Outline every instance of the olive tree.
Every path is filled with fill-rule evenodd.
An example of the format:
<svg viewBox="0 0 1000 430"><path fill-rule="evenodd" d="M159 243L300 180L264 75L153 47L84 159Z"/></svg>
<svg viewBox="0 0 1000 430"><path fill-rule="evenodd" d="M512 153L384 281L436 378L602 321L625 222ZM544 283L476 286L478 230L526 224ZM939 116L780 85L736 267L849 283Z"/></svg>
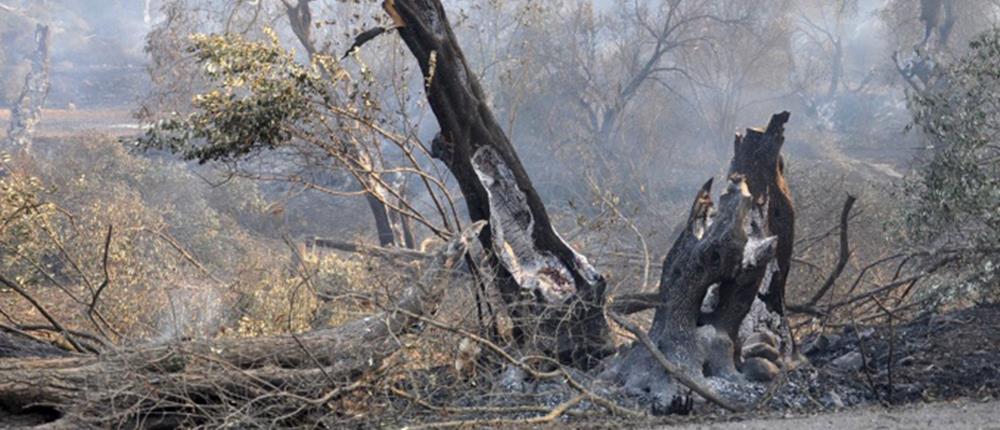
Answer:
<svg viewBox="0 0 1000 430"><path fill-rule="evenodd" d="M994 29L981 34L969 44L970 51L956 62L939 70L936 87L922 92L912 92L909 99L915 123L926 135L929 141L924 162L908 192L915 204L911 212L909 226L920 238L939 243L953 245L993 246L1000 241L1000 128L1000 115L996 95L1000 88L1000 30Z"/></svg>

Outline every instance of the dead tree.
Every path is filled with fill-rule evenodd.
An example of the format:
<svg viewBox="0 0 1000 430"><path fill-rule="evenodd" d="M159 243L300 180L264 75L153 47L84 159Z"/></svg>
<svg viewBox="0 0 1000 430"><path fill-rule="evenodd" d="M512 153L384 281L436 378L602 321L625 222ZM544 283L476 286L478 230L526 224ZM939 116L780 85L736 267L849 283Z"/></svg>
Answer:
<svg viewBox="0 0 1000 430"><path fill-rule="evenodd" d="M669 376L656 356L660 352L687 377L702 385L709 378L716 378L735 383L745 380L739 370L739 344L738 329L748 311L767 266L773 257L776 238L767 234L760 205L755 204L744 175L733 174L716 210L710 195L711 181L707 182L695 199L685 227L664 260L659 291L659 301L649 335L658 351L641 344L632 345L610 368L608 376L620 383L629 393L649 397L658 407L665 407L681 391L676 379ZM713 285L717 290L717 302L704 316L702 308L709 290Z"/></svg>
<svg viewBox="0 0 1000 430"><path fill-rule="evenodd" d="M785 306L784 300L785 286L790 268L794 238L794 229L795 215L790 191L784 176L784 163L780 153L784 140L784 126L791 115L787 112L783 112L772 117L765 130L748 129L744 135L737 135L734 144L734 153L729 171L730 174L740 174L746 177L748 187L755 202L766 208L765 225L768 230L777 237L775 260L778 270L768 277L768 282L762 288L762 298L770 311L783 315Z"/></svg>
<svg viewBox="0 0 1000 430"><path fill-rule="evenodd" d="M685 228L664 261L654 320L649 336L655 349L645 345L635 346L614 361L606 375L618 380L629 392L651 394L656 406L666 407L678 390L678 381L714 399L702 382L711 377L734 383L760 378L758 366L775 367L777 341L760 348L769 362L756 355L744 362L741 345L755 321L746 319L762 287L767 308L759 312L781 315L784 311L784 285L791 253L794 214L780 156L787 111L773 116L766 130L749 129L745 136L737 136L728 184L717 211L710 196L711 180L698 193ZM473 219L490 219L491 229L481 237L485 248L491 249L502 277L500 288L508 300L525 290L533 293L535 301L514 310L541 317L542 323L533 328L555 338L556 353L570 352L592 358L606 326L595 308L603 301L603 280L552 230L542 205L507 138L496 124L476 79L469 70L439 0L395 0L382 3L396 21L400 35L422 67L427 96L442 129L434 144L435 155L447 164L459 182ZM568 313L553 305L577 301L584 312ZM590 332L572 332L572 327L592 328ZM705 299L714 285L714 301ZM570 363L579 364L578 355L570 355ZM561 319L545 319L546 312Z"/></svg>
<svg viewBox="0 0 1000 430"><path fill-rule="evenodd" d="M50 31L48 26L37 24L35 31L35 39L36 47L30 59L31 67L25 78L25 83L18 100L11 109L11 116L7 134L9 142L9 148L18 151L29 151L34 130L41 117L41 111L44 105L49 89L50 41Z"/></svg>
<svg viewBox="0 0 1000 430"><path fill-rule="evenodd" d="M947 77L940 73L940 65L945 63L945 59L941 58L941 53L948 51L947 47L952 29L957 21L954 0L921 0L921 7L920 20L924 25L924 38L913 47L910 54L903 58L899 52L894 52L892 56L897 72L916 94L922 95L943 87L947 84ZM932 35L936 30L939 36L936 43L932 43Z"/></svg>
<svg viewBox="0 0 1000 430"><path fill-rule="evenodd" d="M924 24L924 36L920 45L926 46L935 30L937 30L939 35L939 42L941 46L947 46L952 28L957 20L954 9L954 0L921 0L921 10L920 19Z"/></svg>
<svg viewBox="0 0 1000 430"><path fill-rule="evenodd" d="M560 237L553 227L543 204L507 137L493 116L477 78L470 70L440 2L435 0L388 0L382 5L394 20L400 36L416 59L424 76L427 98L442 130L432 145L433 156L446 164L458 182L473 220L488 220L491 227L479 236L497 274L497 285L514 321L514 338L522 346L558 358L563 362L586 368L610 352L609 330L602 311L605 298L605 281L602 275Z"/></svg>
<svg viewBox="0 0 1000 430"><path fill-rule="evenodd" d="M780 361L778 337L758 326L760 318L777 322L773 330L783 328L785 268L791 255L794 214L789 192L784 180L780 150L784 141L783 130L790 114L783 112L773 116L765 130L748 129L745 135L737 135L730 169L729 184L716 209L710 196L711 180L698 193L685 226L664 261L659 290L654 300L646 299L656 310L648 336L648 344L635 344L611 364L606 374L631 393L650 398L654 408L668 408L683 384L729 409L736 409L739 399L725 399L737 392L724 389L749 380L773 379ZM636 311L643 308L641 301L631 300L621 308ZM722 388L718 394L705 388L708 380L715 380L713 386ZM616 316L630 330L628 323ZM755 313L750 311L760 302Z"/></svg>

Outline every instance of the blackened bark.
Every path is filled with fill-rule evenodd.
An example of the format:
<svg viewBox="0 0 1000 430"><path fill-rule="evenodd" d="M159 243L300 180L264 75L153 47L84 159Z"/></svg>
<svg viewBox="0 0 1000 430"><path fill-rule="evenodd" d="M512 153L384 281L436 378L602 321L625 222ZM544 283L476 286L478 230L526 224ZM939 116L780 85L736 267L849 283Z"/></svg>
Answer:
<svg viewBox="0 0 1000 430"><path fill-rule="evenodd" d="M793 214L787 186L784 181L779 152L783 142L783 126L789 118L787 111L773 116L766 130L748 130L746 136L737 136L727 189L720 198L718 209L714 205L710 193L712 181L706 183L695 198L686 225L664 260L654 318L649 335L662 357L658 357L645 345L634 345L613 362L606 375L615 379L631 394L649 397L654 409L667 407L680 392L675 380L665 373L659 358L663 358L695 384L709 379L724 381L719 387L746 382L742 366L740 330L751 320L748 316L760 290L766 287L776 311L782 312L784 279L780 268L782 258L790 258ZM705 298L714 285L715 289L711 301ZM623 308L635 307L629 301Z"/></svg>
<svg viewBox="0 0 1000 430"><path fill-rule="evenodd" d="M382 5L397 24L399 34L420 65L425 81L425 88L429 103L439 122L441 133L434 143L434 155L448 166L458 182L473 220L488 220L491 227L480 236L485 249L489 250L498 275L498 284L502 297L508 302L515 325L515 337L523 345L577 366L588 367L610 351L609 329L603 315L605 280L583 257L569 246L554 230L542 202L507 137L493 116L477 79L468 66L439 0L386 0Z"/></svg>
<svg viewBox="0 0 1000 430"><path fill-rule="evenodd" d="M794 237L795 212L790 192L784 177L783 159L780 154L784 141L784 126L791 116L787 111L772 116L766 130L748 129L745 135L737 135L734 144L734 154L729 173L744 175L747 179L749 189L755 201L763 205L766 209L765 229L777 237L776 260L778 271L771 276L769 284L761 286L762 298L770 311L783 315L785 310L785 286L790 267Z"/></svg>
<svg viewBox="0 0 1000 430"><path fill-rule="evenodd" d="M396 239L385 204L381 201L379 197L374 195L369 191L365 197L373 216L380 247L389 247L395 245Z"/></svg>
<svg viewBox="0 0 1000 430"><path fill-rule="evenodd" d="M649 334L658 350L690 380L704 385L706 378L719 378L737 383L743 380L736 367L736 348L727 329L700 323L702 305L709 288L714 285L734 285L742 278L761 271L773 257L774 239L766 237L763 230L754 226L754 203L743 175L731 175L726 191L720 198L718 211L714 207L710 194L712 181L707 182L699 192L694 202L686 225L664 260L659 289L659 302ZM648 396L654 407L666 407L675 396L681 394L675 380L669 378L650 350L645 345L635 344L611 366L608 375L618 380L630 394ZM734 299L741 298L752 302L754 291L749 294L734 291L724 305L721 290L719 308L738 314L717 319L725 327L729 320L741 321L750 306L737 306Z"/></svg>
<svg viewBox="0 0 1000 430"><path fill-rule="evenodd" d="M294 4L287 0L282 0L286 10L286 16L288 17L291 29L306 50L311 59L317 52L315 45L312 41L311 33L312 25L312 16L309 4L312 0L299 0Z"/></svg>
<svg viewBox="0 0 1000 430"><path fill-rule="evenodd" d="M952 28L957 20L954 9L954 0L921 0L921 11L920 20L924 23L925 33L921 44L926 45L929 41L931 36L936 29L939 33L940 43L942 47L947 45Z"/></svg>

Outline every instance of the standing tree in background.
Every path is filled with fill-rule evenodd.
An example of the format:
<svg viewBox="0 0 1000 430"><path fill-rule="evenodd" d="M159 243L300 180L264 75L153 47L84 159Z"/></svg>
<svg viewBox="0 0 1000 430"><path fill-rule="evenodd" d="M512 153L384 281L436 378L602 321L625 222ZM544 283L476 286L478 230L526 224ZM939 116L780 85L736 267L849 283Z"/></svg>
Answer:
<svg viewBox="0 0 1000 430"><path fill-rule="evenodd" d="M1000 30L994 29L981 34L969 44L969 51L956 62L936 71L934 80L938 84L923 91L911 91L910 106L915 122L930 140L925 161L909 191L916 203L910 214L909 226L920 238L940 246L983 248L995 248L1000 241L1000 112L995 104L1000 90Z"/></svg>
<svg viewBox="0 0 1000 430"><path fill-rule="evenodd" d="M157 122L139 142L144 147L170 150L192 161L225 163L259 175L261 179L287 181L334 195L359 194L377 196L382 204L419 224L436 236L449 237L455 218L447 191L440 179L422 169L419 160L423 147L408 136L388 130L380 125L381 109L369 90L373 76L363 69L361 76L354 76L333 57L317 54L309 65L300 64L292 53L282 48L273 32L267 42L256 42L237 36L193 36L191 49L194 59L203 68L208 90L194 96L190 114L175 113ZM387 181L383 175L387 172L416 176L428 193L436 219L431 218ZM308 177L311 171L324 167L339 167L363 186L361 192L347 193L327 188ZM384 168L372 162L382 156L382 145L388 141L406 155L401 165Z"/></svg>
<svg viewBox="0 0 1000 430"><path fill-rule="evenodd" d="M146 48L153 60L150 71L156 85L140 115L148 123L164 119L164 103L182 114L189 112L192 105L188 99L220 84L231 89L242 86L205 78L213 76L197 70L206 65L205 58L189 54L207 45L192 45L189 34L217 31L226 34L233 41L238 36L248 41L272 38L260 32L269 23L288 26L273 32L275 41L296 43L304 49L305 59L291 54L290 61L279 67L291 67L296 60L302 61L301 72L315 65L319 75L310 75L308 86L301 92L319 98L318 103L305 102L310 113L329 118L323 124L301 128L293 135L275 134L253 144L244 141L245 152L227 153L221 149L212 155L186 152L186 156L205 162L212 161L227 167L231 173L267 181L288 183L291 188L309 189L336 196L354 195L363 197L369 209L379 246L415 247L414 226L430 224L426 219L414 219L416 213L431 210L441 214L448 205L446 196L440 194L440 182L424 173L417 161L423 146L401 129L385 134L391 121L377 101L389 99L380 95L385 89L376 84L371 66L360 61L354 72L354 58L341 58L334 45L316 42L316 34L324 35L330 23L314 15L312 0L283 1L279 3L255 2L218 3L195 0L173 0L162 5L164 20L156 25L147 39ZM416 183L409 188L436 189L429 192L433 207L417 209L411 205L412 196L407 195L407 183ZM454 227L453 220L446 217L429 230L432 235L440 235ZM283 153L261 158L259 149L270 149L283 145ZM233 55L233 60L248 64L256 60L228 51L220 55ZM290 121L267 126L294 127L294 118L286 117ZM177 120L180 115L168 116L163 124ZM196 79L178 79L179 75L193 75ZM180 149L179 145L166 145L172 149ZM147 144L159 146L152 138ZM196 102L197 109L208 105ZM262 86L254 89L268 91Z"/></svg>
<svg viewBox="0 0 1000 430"><path fill-rule="evenodd" d="M628 117L645 108L635 103L646 92L664 89L672 94L677 88L700 84L694 65L685 60L692 52L708 50L719 35L748 25L751 15L749 8L720 6L717 2L701 0L677 0L653 2L620 2L603 14L595 10L592 4L576 2L564 8L569 11L556 16L557 24L547 27L538 43L544 53L542 70L567 99L567 103L551 103L550 110L570 110L571 117L583 132L581 152L587 161L593 163L596 176L607 182L618 175L626 185L618 187L632 193L637 176L626 167L634 163L632 149L622 142L634 131L627 128L632 125ZM725 131L728 137L735 127Z"/></svg>
<svg viewBox="0 0 1000 430"><path fill-rule="evenodd" d="M379 244L384 247L396 246L414 248L414 239L411 231L409 218L399 211L390 209L386 203L399 199L392 194L399 194L401 190L385 178L382 173L385 169L380 151L370 152L364 151L364 146L350 145L344 148L351 152L350 157L356 160L359 167L370 172L369 174L355 176L364 191L364 196L371 212L377 233ZM294 3L287 0L282 0L292 30L312 62L319 55L334 58L334 54L318 47L312 37L312 30L314 26L310 4L313 0L298 0ZM324 73L324 77L331 78L328 73ZM397 188L390 192L389 187Z"/></svg>
<svg viewBox="0 0 1000 430"><path fill-rule="evenodd" d="M42 109L49 91L50 42L51 43L49 27L38 23L35 30L35 48L30 58L30 69L24 80L24 86L18 99L11 109L11 117L7 134L10 148L17 151L29 151L36 124L40 121Z"/></svg>

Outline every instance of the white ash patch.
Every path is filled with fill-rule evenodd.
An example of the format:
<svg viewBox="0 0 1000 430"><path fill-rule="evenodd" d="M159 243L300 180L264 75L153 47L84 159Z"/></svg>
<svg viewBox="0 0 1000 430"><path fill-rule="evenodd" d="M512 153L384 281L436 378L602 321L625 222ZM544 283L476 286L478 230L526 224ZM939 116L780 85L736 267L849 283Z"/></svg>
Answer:
<svg viewBox="0 0 1000 430"><path fill-rule="evenodd" d="M761 280L761 285L759 293L763 295L768 293L771 283L771 281L775 273L778 273L780 269L777 264L776 260L772 258L769 262L764 274Z"/></svg>
<svg viewBox="0 0 1000 430"><path fill-rule="evenodd" d="M701 240L706 232L713 224L718 212L714 205L707 208L705 214L696 218L692 224L692 233L696 239Z"/></svg>
<svg viewBox="0 0 1000 430"><path fill-rule="evenodd" d="M702 239L707 228L708 219L707 218L703 220L695 220L692 229L692 233L697 240L701 240Z"/></svg>
<svg viewBox="0 0 1000 430"><path fill-rule="evenodd" d="M700 310L703 313L708 314L713 312L717 308L719 301L719 283L715 283L710 285L703 300Z"/></svg>
<svg viewBox="0 0 1000 430"><path fill-rule="evenodd" d="M757 383L742 381L734 381L720 377L705 378L705 384L716 393L731 402L742 404L750 404L755 401L762 395L765 390L765 386Z"/></svg>
<svg viewBox="0 0 1000 430"><path fill-rule="evenodd" d="M757 266L761 260L770 254L777 241L777 236L772 236L763 238L756 236L750 236L744 248L741 266L745 268ZM766 277L770 277L770 271L768 271Z"/></svg>
<svg viewBox="0 0 1000 430"><path fill-rule="evenodd" d="M742 343L753 334L757 332L762 332L770 335L777 339L784 341L784 337L776 335L782 332L782 321L780 315L773 313L768 310L766 305L759 297L755 297L750 310L742 322L739 329L739 337ZM775 345L779 351L783 350L782 345Z"/></svg>

